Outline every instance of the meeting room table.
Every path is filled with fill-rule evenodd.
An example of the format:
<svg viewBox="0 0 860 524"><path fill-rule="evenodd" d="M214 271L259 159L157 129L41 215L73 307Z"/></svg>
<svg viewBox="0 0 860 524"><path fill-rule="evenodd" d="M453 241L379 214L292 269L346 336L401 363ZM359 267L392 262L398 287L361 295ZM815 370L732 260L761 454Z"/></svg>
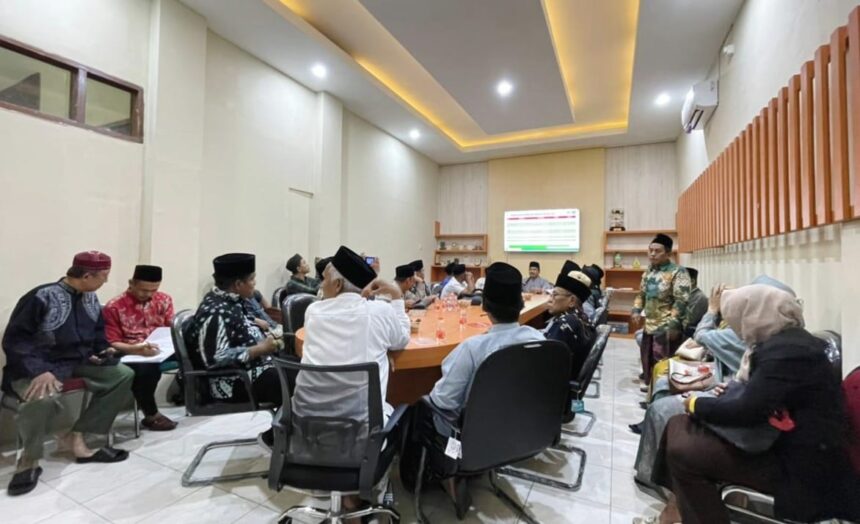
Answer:
<svg viewBox="0 0 860 524"><path fill-rule="evenodd" d="M453 307L445 307L438 300L426 310L412 310L408 312L412 325L412 331L408 345L402 350L389 352L391 367L387 397L388 402L393 405L412 403L432 390L433 385L441 376L441 364L444 358L461 342L471 337L485 333L492 326L481 306L467 305L469 301L461 300ZM542 328L546 321L546 313L549 295L543 294L532 295L526 294L524 307L520 313L519 324ZM301 355L305 331L303 327L296 334L296 352Z"/></svg>

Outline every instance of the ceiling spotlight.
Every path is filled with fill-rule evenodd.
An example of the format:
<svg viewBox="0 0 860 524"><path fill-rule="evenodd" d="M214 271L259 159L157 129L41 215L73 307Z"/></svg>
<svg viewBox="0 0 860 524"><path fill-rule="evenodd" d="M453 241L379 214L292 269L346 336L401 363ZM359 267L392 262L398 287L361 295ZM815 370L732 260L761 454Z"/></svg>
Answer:
<svg viewBox="0 0 860 524"><path fill-rule="evenodd" d="M502 80L497 84L496 89L497 93L502 97L506 97L511 94L513 90L513 86L510 82L506 80Z"/></svg>
<svg viewBox="0 0 860 524"><path fill-rule="evenodd" d="M314 64L311 69L312 74L318 78L322 79L326 78L327 74L327 69L324 65L320 64Z"/></svg>
<svg viewBox="0 0 860 524"><path fill-rule="evenodd" d="M420 138L421 134L419 130L415 129L412 129L409 133L409 135L412 140L416 140Z"/></svg>
<svg viewBox="0 0 860 524"><path fill-rule="evenodd" d="M665 93L661 93L655 100L654 103L658 106L664 106L668 104L671 100L671 98L669 94L664 92Z"/></svg>

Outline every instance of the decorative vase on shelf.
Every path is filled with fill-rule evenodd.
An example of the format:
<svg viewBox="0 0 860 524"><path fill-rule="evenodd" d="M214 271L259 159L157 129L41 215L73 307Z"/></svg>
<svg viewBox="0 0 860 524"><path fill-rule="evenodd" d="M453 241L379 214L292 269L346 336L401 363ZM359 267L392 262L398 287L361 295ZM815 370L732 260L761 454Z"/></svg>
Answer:
<svg viewBox="0 0 860 524"><path fill-rule="evenodd" d="M446 242L444 241L440 241L439 248L439 250L445 250L446 248Z"/></svg>
<svg viewBox="0 0 860 524"><path fill-rule="evenodd" d="M633 263L633 268L636 269L640 269L641 265L639 260L638 257L635 257Z"/></svg>
<svg viewBox="0 0 860 524"><path fill-rule="evenodd" d="M620 253L616 252L614 256L614 262L613 267L616 268L621 268L622 266L622 257Z"/></svg>

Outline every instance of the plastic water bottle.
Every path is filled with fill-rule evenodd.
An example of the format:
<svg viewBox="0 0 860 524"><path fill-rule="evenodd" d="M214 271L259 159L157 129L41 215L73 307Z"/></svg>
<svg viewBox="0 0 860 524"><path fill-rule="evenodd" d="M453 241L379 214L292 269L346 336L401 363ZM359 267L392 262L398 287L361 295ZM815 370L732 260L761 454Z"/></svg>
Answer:
<svg viewBox="0 0 860 524"><path fill-rule="evenodd" d="M572 412L577 413L581 413L585 411L585 406L583 401L581 400L572 400L571 404L571 408Z"/></svg>

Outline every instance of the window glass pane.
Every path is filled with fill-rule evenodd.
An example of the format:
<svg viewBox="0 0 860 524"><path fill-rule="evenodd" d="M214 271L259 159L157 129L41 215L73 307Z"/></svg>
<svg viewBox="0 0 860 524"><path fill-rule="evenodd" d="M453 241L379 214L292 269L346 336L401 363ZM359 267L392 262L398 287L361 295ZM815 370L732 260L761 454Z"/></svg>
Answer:
<svg viewBox="0 0 860 524"><path fill-rule="evenodd" d="M128 91L114 87L91 77L87 77L87 83L85 119L86 124L107 129L122 134L131 135L131 121L132 93Z"/></svg>
<svg viewBox="0 0 860 524"><path fill-rule="evenodd" d="M0 100L9 103L35 110L58 117L69 118L71 72L5 48L0 47Z"/></svg>

